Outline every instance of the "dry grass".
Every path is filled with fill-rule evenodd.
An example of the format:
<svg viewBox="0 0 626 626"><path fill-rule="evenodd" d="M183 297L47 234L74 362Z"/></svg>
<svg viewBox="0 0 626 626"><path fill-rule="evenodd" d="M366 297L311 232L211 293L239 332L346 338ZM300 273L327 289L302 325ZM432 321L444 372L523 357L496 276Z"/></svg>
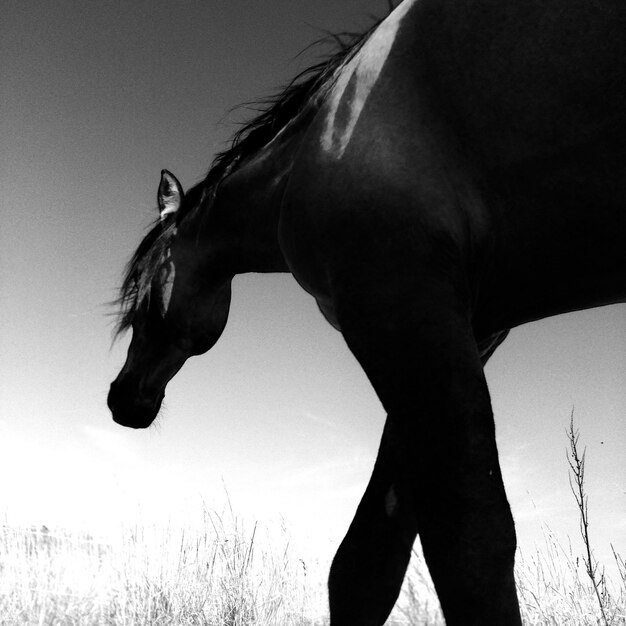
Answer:
<svg viewBox="0 0 626 626"><path fill-rule="evenodd" d="M313 626L323 621L316 618L315 595L311 591L306 565L291 555L285 529L271 535L257 527L245 528L237 518L225 524L220 516L207 514L206 532L179 529L133 528L121 529L117 537L100 539L82 533L3 527L0 531L0 622L2 626L34 625L119 626L253 626Z"/></svg>
<svg viewBox="0 0 626 626"><path fill-rule="evenodd" d="M120 527L115 537L99 538L85 533L4 526L0 528L0 626L323 626L329 623L325 585L329 564L299 558L291 549L287 531L282 524L261 529L257 524L245 525L230 509L226 517L206 511L200 529ZM626 626L626 562L613 550L618 580L608 581L594 557L590 541L586 493L584 486L584 454L577 450L578 434L571 421L568 433L573 492L580 512L584 550L577 556L570 545L565 549L547 528L544 534L546 546L530 555L518 553L516 572L521 610L525 626ZM444 624L434 589L418 545L415 549L403 590L387 626L419 625L430 626Z"/></svg>
<svg viewBox="0 0 626 626"><path fill-rule="evenodd" d="M544 533L544 547L529 555L519 552L517 562L516 575L522 613L525 624L541 626L596 626L605 622L598 604L594 585L587 575L583 555L576 556L571 545L564 548L547 528ZM607 580L603 576L600 587L604 610L609 626L626 626L626 570L623 566L623 561L618 561L618 580Z"/></svg>
<svg viewBox="0 0 626 626"><path fill-rule="evenodd" d="M516 578L523 623L527 626L597 626L604 623L596 598L596 589L587 574L583 555L575 556L571 544L565 549L547 527L544 531L544 545L530 555L518 550L516 562ZM442 616L432 583L420 552L415 550L400 600L392 616L394 625L407 624L425 626L439 626L445 623ZM600 589L607 621L610 626L626 626L626 566L623 559L615 554L618 574L616 581L602 577Z"/></svg>
<svg viewBox="0 0 626 626"><path fill-rule="evenodd" d="M325 590L326 564L301 561L291 551L286 530L280 526L267 530L254 525L246 527L236 517L225 522L220 516L207 514L205 530L121 528L117 537L100 539L82 533L5 527L0 530L0 625L5 626L149 626L321 626L328 623ZM584 626L602 624L593 586L586 574L583 559L573 555L571 548L563 549L548 531L545 548L532 555L519 555L517 576L525 625ZM416 550L399 603L388 623L395 626L406 624L435 625L444 623L421 555ZM626 626L626 568L623 561L617 556L621 581L605 582L600 588L609 625Z"/></svg>

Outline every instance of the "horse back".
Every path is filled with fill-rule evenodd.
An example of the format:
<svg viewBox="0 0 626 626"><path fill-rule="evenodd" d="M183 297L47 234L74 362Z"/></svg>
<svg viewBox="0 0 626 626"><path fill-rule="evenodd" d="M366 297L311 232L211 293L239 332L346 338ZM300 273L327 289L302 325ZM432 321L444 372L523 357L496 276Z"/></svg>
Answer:
<svg viewBox="0 0 626 626"><path fill-rule="evenodd" d="M386 73L391 80L418 87L422 93L428 91L439 113L454 129L457 136L474 158L482 157L485 167L501 167L541 155L552 154L570 146L580 145L620 133L626 135L626 5L618 0L404 0L407 7L395 36L394 53L387 58Z"/></svg>

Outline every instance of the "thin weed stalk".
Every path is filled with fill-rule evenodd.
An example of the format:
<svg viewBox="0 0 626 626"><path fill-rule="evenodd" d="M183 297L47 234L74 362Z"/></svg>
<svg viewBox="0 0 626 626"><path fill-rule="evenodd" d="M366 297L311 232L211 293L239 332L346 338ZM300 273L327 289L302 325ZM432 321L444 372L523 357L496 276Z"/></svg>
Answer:
<svg viewBox="0 0 626 626"><path fill-rule="evenodd" d="M607 593L605 581L603 572L597 579L598 564L593 555L589 534L588 497L586 493L584 481L585 473L585 461L586 447L580 455L578 450L579 430L574 428L574 410L572 409L569 428L566 432L569 443L569 448L567 458L570 469L569 483L579 511L580 519L580 531L585 549L583 557L587 574L592 584L605 626L610 626L605 611L605 601Z"/></svg>

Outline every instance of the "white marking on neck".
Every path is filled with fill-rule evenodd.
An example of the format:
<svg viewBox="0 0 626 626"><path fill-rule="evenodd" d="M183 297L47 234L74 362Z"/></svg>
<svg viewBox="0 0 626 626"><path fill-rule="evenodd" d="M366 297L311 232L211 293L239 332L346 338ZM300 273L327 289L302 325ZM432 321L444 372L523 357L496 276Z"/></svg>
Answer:
<svg viewBox="0 0 626 626"><path fill-rule="evenodd" d="M161 298L160 307L162 317L165 317L168 311L171 299L175 276L175 267L169 251L168 252L164 263L160 270L161 292L160 294Z"/></svg>
<svg viewBox="0 0 626 626"><path fill-rule="evenodd" d="M350 141L357 123L369 96L377 81L384 65L391 51L402 20L417 0L404 0L378 27L354 58L343 67L330 95L330 108L325 121L325 125L321 138L322 149L338 158L342 157ZM337 112L344 99L350 97L345 91L352 81L354 85L354 93L349 102L344 102L344 107L349 108L346 119L337 119Z"/></svg>

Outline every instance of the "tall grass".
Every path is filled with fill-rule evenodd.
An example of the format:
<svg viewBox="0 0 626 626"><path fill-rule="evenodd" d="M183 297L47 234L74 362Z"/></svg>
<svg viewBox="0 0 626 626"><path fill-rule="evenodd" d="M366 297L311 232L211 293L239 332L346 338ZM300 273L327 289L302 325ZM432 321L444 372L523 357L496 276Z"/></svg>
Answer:
<svg viewBox="0 0 626 626"><path fill-rule="evenodd" d="M285 528L262 529L257 525L245 527L241 521L208 514L205 530L138 527L120 528L116 537L98 538L79 532L11 527L0 528L0 626L322 626L328 624L325 582L328 563L300 560L290 547ZM594 589L587 575L583 558L575 555L570 545L565 550L547 530L545 547L530 555L519 553L517 569L518 588L525 625L584 626L602 624ZM397 606L387 624L398 626L409 624L437 625L444 624L433 586L417 547ZM612 626L626 626L626 566L618 556L620 580L601 586L607 619Z"/></svg>
<svg viewBox="0 0 626 626"><path fill-rule="evenodd" d="M617 580L602 579L603 610L599 608L596 595L596 588L587 575L583 556L576 553L570 544L564 548L547 527L544 532L544 546L531 554L518 553L516 572L518 590L524 623L529 625L572 626L597 626L604 623L603 611L609 626L626 626L626 570L622 567L619 571Z"/></svg>
<svg viewBox="0 0 626 626"><path fill-rule="evenodd" d="M282 523L264 527L246 524L229 509L226 516L204 510L202 524L197 528L161 528L145 526L120 526L114 535L99 538L83 532L2 526L0 530L0 626L325 626L328 622L326 579L329 563L300 558L290 545L289 534ZM593 556L590 540L587 499L584 487L584 454L577 453L578 434L571 423L568 432L572 486L580 514L584 548L578 554L570 544L564 548L547 528L544 533L545 546L531 554L518 552L516 572L522 617L526 626L626 626L626 562L613 550L618 578L609 582ZM401 595L388 626L444 624L439 604L417 543Z"/></svg>
<svg viewBox="0 0 626 626"><path fill-rule="evenodd" d="M257 525L247 529L238 518L225 523L219 515L208 515L205 530L139 527L120 528L116 537L98 538L84 533L59 530L17 528L5 526L0 530L0 625L153 626L252 626L313 626L323 623L322 588L316 593L307 573L312 567L292 556L285 529L263 532Z"/></svg>

